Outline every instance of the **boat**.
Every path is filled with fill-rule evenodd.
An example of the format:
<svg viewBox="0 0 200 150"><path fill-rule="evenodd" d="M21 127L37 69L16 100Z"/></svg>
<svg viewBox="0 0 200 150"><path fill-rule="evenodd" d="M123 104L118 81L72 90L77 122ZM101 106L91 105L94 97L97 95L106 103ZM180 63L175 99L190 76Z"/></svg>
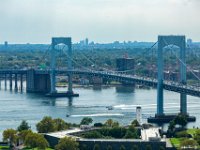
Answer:
<svg viewBox="0 0 200 150"><path fill-rule="evenodd" d="M113 108L114 107L110 106L105 107L109 110L113 110Z"/></svg>
<svg viewBox="0 0 200 150"><path fill-rule="evenodd" d="M70 115L68 114L66 114L66 117L70 117Z"/></svg>

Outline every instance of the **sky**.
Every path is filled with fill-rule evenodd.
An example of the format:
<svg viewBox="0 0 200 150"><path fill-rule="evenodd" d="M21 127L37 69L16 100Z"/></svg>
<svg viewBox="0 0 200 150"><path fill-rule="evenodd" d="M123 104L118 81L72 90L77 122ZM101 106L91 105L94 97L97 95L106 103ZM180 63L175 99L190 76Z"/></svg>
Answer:
<svg viewBox="0 0 200 150"><path fill-rule="evenodd" d="M51 37L72 37L73 42L77 42L87 37L90 40L101 43L106 43L114 41L156 41L158 35L186 35L187 38L191 38L195 41L200 41L200 0L0 0L0 43L4 43L4 41L8 41L10 43L51 43Z"/></svg>

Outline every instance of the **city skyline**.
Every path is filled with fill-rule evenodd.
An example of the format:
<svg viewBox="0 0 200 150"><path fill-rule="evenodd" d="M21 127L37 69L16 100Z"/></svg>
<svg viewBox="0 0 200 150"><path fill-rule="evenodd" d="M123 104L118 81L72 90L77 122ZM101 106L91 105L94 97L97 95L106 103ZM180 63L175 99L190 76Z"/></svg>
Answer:
<svg viewBox="0 0 200 150"><path fill-rule="evenodd" d="M53 36L71 36L74 43L75 43L87 37L98 43L109 43L115 41L148 41L152 42L157 40L157 35L172 35L170 34L186 35L187 38L191 38L195 41L200 41L200 32L198 29L200 22L197 17L200 12L198 8L200 4L199 0L167 0L163 1L155 0L150 1L146 0L137 1L133 0L90 0L81 1L79 0L59 0L59 4L57 0L29 0L28 2L24 0L5 0L0 2L0 15L1 19L0 30L0 43L7 41L10 43L50 43Z"/></svg>

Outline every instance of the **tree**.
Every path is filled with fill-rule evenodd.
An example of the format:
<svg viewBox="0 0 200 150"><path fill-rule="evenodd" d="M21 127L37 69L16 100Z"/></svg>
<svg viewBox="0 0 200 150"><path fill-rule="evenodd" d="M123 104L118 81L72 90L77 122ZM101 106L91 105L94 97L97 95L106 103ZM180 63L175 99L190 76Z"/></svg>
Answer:
<svg viewBox="0 0 200 150"><path fill-rule="evenodd" d="M33 132L29 133L28 133L25 139L25 145L30 148L35 148L44 149L48 147L49 145L49 144L46 139L45 139L43 135L36 133L31 133Z"/></svg>
<svg viewBox="0 0 200 150"><path fill-rule="evenodd" d="M152 146L150 145L146 145L146 150L152 150Z"/></svg>
<svg viewBox="0 0 200 150"><path fill-rule="evenodd" d="M101 123L94 123L94 127L103 127L103 124Z"/></svg>
<svg viewBox="0 0 200 150"><path fill-rule="evenodd" d="M159 150L165 150L165 149L162 145L161 147L160 145Z"/></svg>
<svg viewBox="0 0 200 150"><path fill-rule="evenodd" d="M108 119L105 123L106 126L111 127L112 127L114 121L112 119Z"/></svg>
<svg viewBox="0 0 200 150"><path fill-rule="evenodd" d="M173 120L169 122L169 124L167 132L168 136L170 136L170 137L174 135L175 126L176 124L174 120Z"/></svg>
<svg viewBox="0 0 200 150"><path fill-rule="evenodd" d="M108 119L105 123L106 126L111 127L119 127L119 123L116 121L111 120L113 119Z"/></svg>
<svg viewBox="0 0 200 150"><path fill-rule="evenodd" d="M79 124L84 125L88 125L92 123L93 121L93 119L88 117L84 117L81 121L81 123Z"/></svg>
<svg viewBox="0 0 200 150"><path fill-rule="evenodd" d="M135 119L135 120L132 121L131 124L132 125L136 127L140 126L139 122Z"/></svg>
<svg viewBox="0 0 200 150"><path fill-rule="evenodd" d="M25 120L22 120L21 124L19 125L17 129L19 132L23 130L29 130L31 128Z"/></svg>
<svg viewBox="0 0 200 150"><path fill-rule="evenodd" d="M100 144L95 144L93 148L93 150L101 150L100 146L98 145Z"/></svg>
<svg viewBox="0 0 200 150"><path fill-rule="evenodd" d="M174 120L173 120L169 122L168 130L169 130L173 131L175 128L176 123L175 122Z"/></svg>
<svg viewBox="0 0 200 150"><path fill-rule="evenodd" d="M60 139L58 144L55 146L55 150L78 150L78 147L79 145L73 138L69 137L65 137L61 139Z"/></svg>
<svg viewBox="0 0 200 150"><path fill-rule="evenodd" d="M133 145L131 149L132 150L139 150L138 146L137 145Z"/></svg>
<svg viewBox="0 0 200 150"><path fill-rule="evenodd" d="M84 138L92 139L96 139L104 137L101 135L102 134L97 131L91 131L89 132L84 134Z"/></svg>
<svg viewBox="0 0 200 150"><path fill-rule="evenodd" d="M112 150L112 146L110 145L108 145L107 148L107 150Z"/></svg>
<svg viewBox="0 0 200 150"><path fill-rule="evenodd" d="M123 127L113 127L112 130L111 128L109 132L110 136L111 136L115 138L123 138L124 137L126 133L126 129Z"/></svg>
<svg viewBox="0 0 200 150"><path fill-rule="evenodd" d="M121 145L120 148L120 150L126 150L125 146L123 145Z"/></svg>
<svg viewBox="0 0 200 150"><path fill-rule="evenodd" d="M127 130L125 136L123 138L127 139L131 139L132 138L133 139L138 137L137 133L136 132L132 132L129 130Z"/></svg>
<svg viewBox="0 0 200 150"><path fill-rule="evenodd" d="M20 140L22 140L24 142L26 138L26 137L29 133L33 133L32 132L31 130L24 130L20 131L18 135Z"/></svg>
<svg viewBox="0 0 200 150"><path fill-rule="evenodd" d="M17 141L17 131L13 129L8 129L4 131L3 134L3 141L9 142L9 143L11 147L15 145Z"/></svg>
<svg viewBox="0 0 200 150"><path fill-rule="evenodd" d="M88 150L88 146L85 144L81 145L81 148L79 149L84 150Z"/></svg>
<svg viewBox="0 0 200 150"><path fill-rule="evenodd" d="M187 119L185 115L179 115L174 119L176 124L180 125L182 128L186 126L187 122Z"/></svg>
<svg viewBox="0 0 200 150"><path fill-rule="evenodd" d="M49 143L47 141L44 137L45 136L39 135L37 138L37 147L40 149L47 149L45 148L49 147Z"/></svg>
<svg viewBox="0 0 200 150"><path fill-rule="evenodd" d="M54 121L55 131L59 131L64 130L69 128L69 127L63 119L57 118L58 119L54 119Z"/></svg>
<svg viewBox="0 0 200 150"><path fill-rule="evenodd" d="M37 124L36 125L37 131L40 133L46 133L55 131L55 129L54 120L50 117L47 116L45 117Z"/></svg>

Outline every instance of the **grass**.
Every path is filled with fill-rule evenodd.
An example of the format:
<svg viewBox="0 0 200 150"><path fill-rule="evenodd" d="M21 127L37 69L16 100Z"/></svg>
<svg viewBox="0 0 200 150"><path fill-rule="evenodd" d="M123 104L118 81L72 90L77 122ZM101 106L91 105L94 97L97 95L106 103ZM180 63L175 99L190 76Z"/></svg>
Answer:
<svg viewBox="0 0 200 150"><path fill-rule="evenodd" d="M22 150L40 150L37 148L25 148ZM44 150L53 150L55 149L47 148Z"/></svg>
<svg viewBox="0 0 200 150"><path fill-rule="evenodd" d="M170 141L173 146L177 148L180 147L181 141L185 140L183 139L185 138L171 138ZM195 133L199 130L200 130L200 129L188 129L186 132L189 134L193 137L194 137Z"/></svg>
<svg viewBox="0 0 200 150"><path fill-rule="evenodd" d="M183 139L184 138L171 138L170 141L172 145L172 146L177 148L180 147L180 144Z"/></svg>
<svg viewBox="0 0 200 150"><path fill-rule="evenodd" d="M4 150L9 149L9 146L0 146L0 150Z"/></svg>
<svg viewBox="0 0 200 150"><path fill-rule="evenodd" d="M198 129L188 129L187 132L188 134L192 135L192 137L195 135L196 131L200 130Z"/></svg>

